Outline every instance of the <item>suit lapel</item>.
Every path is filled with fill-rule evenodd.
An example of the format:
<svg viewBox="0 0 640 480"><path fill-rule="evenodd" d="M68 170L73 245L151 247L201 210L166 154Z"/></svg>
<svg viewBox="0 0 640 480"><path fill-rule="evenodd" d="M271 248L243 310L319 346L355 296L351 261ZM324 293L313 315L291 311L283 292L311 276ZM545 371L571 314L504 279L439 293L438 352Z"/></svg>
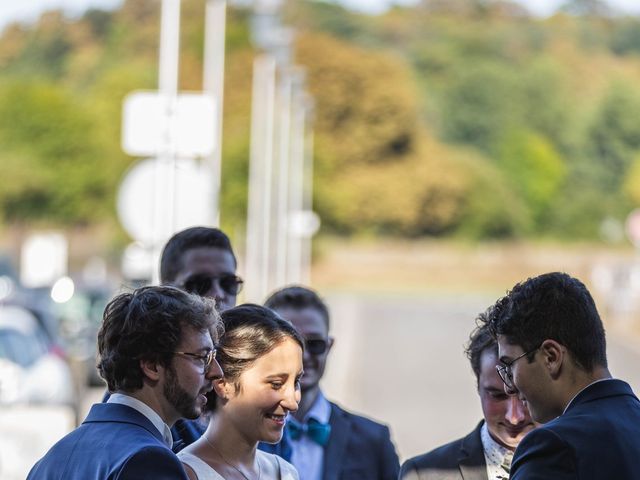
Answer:
<svg viewBox="0 0 640 480"><path fill-rule="evenodd" d="M461 445L460 454L458 461L461 474L463 480L488 480L484 450L482 444L480 432L483 422L480 422L476 429L464 438Z"/></svg>
<svg viewBox="0 0 640 480"><path fill-rule="evenodd" d="M346 448L351 430L351 423L348 417L335 404L331 403L331 413L329 423L331 426L331 431L328 444L325 449L323 464L323 480L337 480L342 469L344 459L345 459Z"/></svg>

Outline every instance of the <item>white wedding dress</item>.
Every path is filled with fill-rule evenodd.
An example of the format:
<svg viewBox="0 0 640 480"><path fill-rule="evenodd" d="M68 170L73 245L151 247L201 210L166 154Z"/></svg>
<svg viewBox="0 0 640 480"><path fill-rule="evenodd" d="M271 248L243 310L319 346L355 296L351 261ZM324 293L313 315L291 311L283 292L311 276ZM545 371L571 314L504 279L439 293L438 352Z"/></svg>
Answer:
<svg viewBox="0 0 640 480"><path fill-rule="evenodd" d="M278 472L278 475L261 476L261 480L299 480L299 476L295 467L280 457L257 449L256 454L260 464L271 466L268 470ZM205 462L198 457L188 452L181 451L177 454L181 462L189 466L196 474L198 480L226 480L222 476Z"/></svg>

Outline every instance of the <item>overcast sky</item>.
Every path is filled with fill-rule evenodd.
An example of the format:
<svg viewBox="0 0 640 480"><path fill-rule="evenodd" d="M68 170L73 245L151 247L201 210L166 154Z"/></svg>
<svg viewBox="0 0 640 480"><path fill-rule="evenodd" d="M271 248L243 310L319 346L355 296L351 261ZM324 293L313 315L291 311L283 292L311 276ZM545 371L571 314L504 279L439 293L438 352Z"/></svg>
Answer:
<svg viewBox="0 0 640 480"><path fill-rule="evenodd" d="M122 3L123 0L0 0L0 29L13 20L30 21L37 19L41 12L49 9L62 8L70 13L80 13L90 7L112 8ZM390 3L407 4L414 3L418 0L337 0L348 7L373 13L383 11ZM562 0L515 0L526 5L533 12L542 15L548 14L564 1ZM610 5L623 12L640 15L640 0L608 0Z"/></svg>

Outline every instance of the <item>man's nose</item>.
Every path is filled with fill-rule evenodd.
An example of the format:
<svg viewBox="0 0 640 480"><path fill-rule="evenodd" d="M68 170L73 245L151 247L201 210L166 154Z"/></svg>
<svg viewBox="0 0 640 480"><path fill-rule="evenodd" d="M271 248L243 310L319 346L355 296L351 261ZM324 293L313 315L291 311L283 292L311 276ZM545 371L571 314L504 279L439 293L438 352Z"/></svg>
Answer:
<svg viewBox="0 0 640 480"><path fill-rule="evenodd" d="M221 367L217 360L214 358L211 363L207 369L205 373L205 378L209 380L213 380L217 378L221 378L224 375Z"/></svg>
<svg viewBox="0 0 640 480"><path fill-rule="evenodd" d="M506 420L510 423L514 425L518 425L524 421L526 416L525 412L525 408L523 404L516 396L512 395L508 399L507 409L505 415Z"/></svg>
<svg viewBox="0 0 640 480"><path fill-rule="evenodd" d="M219 300L225 298L226 292L221 288L220 284L219 279L215 278L211 282L211 286L206 296Z"/></svg>

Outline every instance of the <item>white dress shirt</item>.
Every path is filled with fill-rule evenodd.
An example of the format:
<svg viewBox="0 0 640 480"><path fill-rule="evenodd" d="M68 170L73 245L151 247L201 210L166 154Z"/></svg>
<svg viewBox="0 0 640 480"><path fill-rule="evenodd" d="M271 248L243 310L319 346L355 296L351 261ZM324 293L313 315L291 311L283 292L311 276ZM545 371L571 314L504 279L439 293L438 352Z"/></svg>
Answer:
<svg viewBox="0 0 640 480"><path fill-rule="evenodd" d="M511 465L511 461L513 457L513 452L501 445L492 438L488 430L486 421L481 428L481 437L487 468L488 480L505 480L509 478L509 470ZM507 469L505 471L505 465Z"/></svg>
<svg viewBox="0 0 640 480"><path fill-rule="evenodd" d="M119 393L113 393L107 401L107 403L114 403L128 406L134 409L146 417L158 430L161 434L166 445L171 449L173 444L173 438L169 427L154 410L143 402L133 397Z"/></svg>

